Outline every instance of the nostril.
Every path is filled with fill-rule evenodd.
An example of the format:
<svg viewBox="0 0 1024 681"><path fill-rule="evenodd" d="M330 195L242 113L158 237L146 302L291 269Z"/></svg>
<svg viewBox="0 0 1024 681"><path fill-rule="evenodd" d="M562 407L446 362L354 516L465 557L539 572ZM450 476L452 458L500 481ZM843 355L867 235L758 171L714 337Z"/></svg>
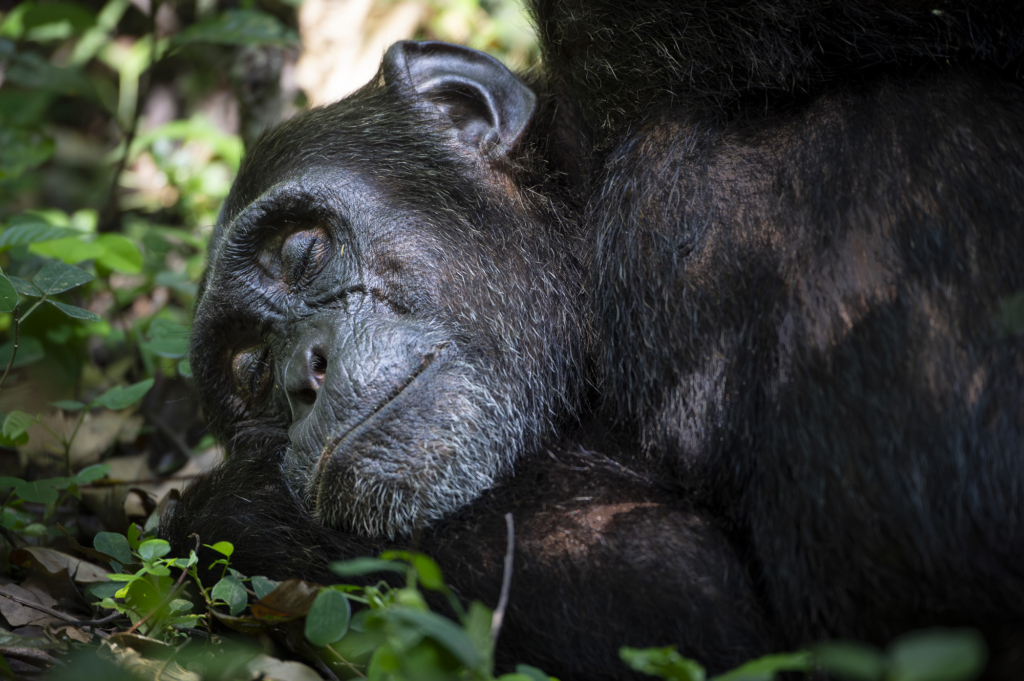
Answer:
<svg viewBox="0 0 1024 681"><path fill-rule="evenodd" d="M317 389L321 387L324 381L327 369L327 359L321 348L314 348L311 352L309 362L309 366L310 376Z"/></svg>

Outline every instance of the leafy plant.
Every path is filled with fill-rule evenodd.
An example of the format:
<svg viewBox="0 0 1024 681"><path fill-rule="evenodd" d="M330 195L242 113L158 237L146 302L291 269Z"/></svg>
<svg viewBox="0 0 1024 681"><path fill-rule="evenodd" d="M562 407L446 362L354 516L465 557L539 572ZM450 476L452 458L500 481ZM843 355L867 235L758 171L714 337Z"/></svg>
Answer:
<svg viewBox="0 0 1024 681"><path fill-rule="evenodd" d="M711 677L709 681L772 681L781 672L825 672L832 678L854 681L972 681L981 675L987 659L986 646L981 635L976 630L935 628L912 632L894 640L885 652L866 644L846 641L832 641L815 645L811 651L767 655L748 662L728 672ZM622 647L619 656L634 670L663 679L674 681L705 681L708 677L702 665L679 654L674 647L639 649Z"/></svg>

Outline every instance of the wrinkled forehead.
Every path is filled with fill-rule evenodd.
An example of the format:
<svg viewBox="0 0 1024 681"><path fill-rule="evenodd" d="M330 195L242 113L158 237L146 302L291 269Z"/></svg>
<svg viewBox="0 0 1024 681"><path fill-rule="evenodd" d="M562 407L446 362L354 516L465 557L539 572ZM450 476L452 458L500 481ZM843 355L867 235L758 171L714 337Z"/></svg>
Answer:
<svg viewBox="0 0 1024 681"><path fill-rule="evenodd" d="M279 184L289 182L308 186L328 179L344 185L355 179L372 180L377 188L410 187L414 193L418 187L436 188L458 173L440 137L418 112L399 96L382 89L369 88L331 105L306 111L263 134L247 154L224 208L221 225L228 225L248 206L259 200Z"/></svg>
<svg viewBox="0 0 1024 681"><path fill-rule="evenodd" d="M316 167L304 168L292 167L275 172L274 182L258 195L244 202L236 191L245 178L240 177L224 206L210 244L211 259L227 243L238 239L241 234L271 228L280 223L330 223L348 219L352 214L380 211L388 202L375 195L381 191L375 185L370 174L345 167Z"/></svg>

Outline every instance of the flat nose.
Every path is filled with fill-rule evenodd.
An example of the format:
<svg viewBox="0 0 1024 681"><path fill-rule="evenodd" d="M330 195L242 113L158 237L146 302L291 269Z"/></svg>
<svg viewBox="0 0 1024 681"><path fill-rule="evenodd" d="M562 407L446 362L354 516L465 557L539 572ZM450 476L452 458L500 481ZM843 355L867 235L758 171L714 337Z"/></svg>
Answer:
<svg viewBox="0 0 1024 681"><path fill-rule="evenodd" d="M324 345L310 341L299 341L284 370L283 381L294 423L301 421L311 412L323 385L328 364L328 358Z"/></svg>

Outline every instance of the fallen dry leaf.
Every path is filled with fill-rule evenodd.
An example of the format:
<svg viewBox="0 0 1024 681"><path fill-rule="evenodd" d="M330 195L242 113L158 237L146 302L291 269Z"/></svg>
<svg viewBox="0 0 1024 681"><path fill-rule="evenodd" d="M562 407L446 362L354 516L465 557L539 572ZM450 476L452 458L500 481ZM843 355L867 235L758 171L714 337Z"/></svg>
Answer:
<svg viewBox="0 0 1024 681"><path fill-rule="evenodd" d="M11 562L32 571L38 571L43 573L45 577L63 579L71 579L80 584L99 583L109 581L107 575L110 571L75 557L52 549L41 547L22 547L11 553Z"/></svg>
<svg viewBox="0 0 1024 681"><path fill-rule="evenodd" d="M4 596L9 595L54 609L58 602L46 592L43 588L26 583L28 587L14 584L0 585L0 611L12 627L19 627L28 625L41 626L65 622L34 608L20 603Z"/></svg>
<svg viewBox="0 0 1024 681"><path fill-rule="evenodd" d="M88 633L74 626L68 626L66 627L61 627L55 630L57 636L65 635L72 640L83 643L89 643L93 637Z"/></svg>

